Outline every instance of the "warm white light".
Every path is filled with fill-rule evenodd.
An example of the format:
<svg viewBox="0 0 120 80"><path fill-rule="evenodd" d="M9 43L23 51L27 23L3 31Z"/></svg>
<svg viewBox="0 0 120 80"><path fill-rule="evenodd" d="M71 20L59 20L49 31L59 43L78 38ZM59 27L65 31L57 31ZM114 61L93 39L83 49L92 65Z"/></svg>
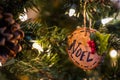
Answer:
<svg viewBox="0 0 120 80"><path fill-rule="evenodd" d="M19 19L22 21L26 21L28 18L26 9L24 9L24 13L19 15Z"/></svg>
<svg viewBox="0 0 120 80"><path fill-rule="evenodd" d="M110 55L112 58L116 58L117 56L117 51L116 50L112 50L110 51Z"/></svg>
<svg viewBox="0 0 120 80"><path fill-rule="evenodd" d="M83 80L87 80L85 77Z"/></svg>
<svg viewBox="0 0 120 80"><path fill-rule="evenodd" d="M25 12L23 15L22 13L19 17L20 20L22 21L26 21L28 18L27 14Z"/></svg>
<svg viewBox="0 0 120 80"><path fill-rule="evenodd" d="M43 52L43 49L41 45L37 43L33 43L32 47L40 51L41 52Z"/></svg>
<svg viewBox="0 0 120 80"><path fill-rule="evenodd" d="M101 20L101 23L104 25L108 23L114 19L112 18L105 18Z"/></svg>
<svg viewBox="0 0 120 80"><path fill-rule="evenodd" d="M2 64L0 61L0 66L1 68Z"/></svg>
<svg viewBox="0 0 120 80"><path fill-rule="evenodd" d="M72 7L69 11L69 15L70 17L74 15L75 13L75 9L72 9Z"/></svg>

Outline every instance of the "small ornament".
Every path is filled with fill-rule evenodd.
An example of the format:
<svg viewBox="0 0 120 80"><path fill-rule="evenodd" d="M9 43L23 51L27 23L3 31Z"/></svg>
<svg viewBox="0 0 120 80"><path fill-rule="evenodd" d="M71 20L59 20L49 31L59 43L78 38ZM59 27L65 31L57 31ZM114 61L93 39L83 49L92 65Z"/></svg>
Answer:
<svg viewBox="0 0 120 80"><path fill-rule="evenodd" d="M89 70L95 68L97 65L98 67L98 65L101 60L101 56L100 56L97 54L95 42L90 39L90 35L91 33L95 33L95 30L94 29L80 28L76 30L69 36L68 37L68 52L69 56L74 63L76 65L81 68L85 70Z"/></svg>
<svg viewBox="0 0 120 80"><path fill-rule="evenodd" d="M24 36L24 32L20 29L20 25L14 21L16 20L13 19L13 15L11 13L7 13L3 12L3 10L1 6L0 9L0 63L4 64L5 62L6 64L6 61L16 56L16 54L22 50L22 48L20 44L18 42L22 39L23 39Z"/></svg>

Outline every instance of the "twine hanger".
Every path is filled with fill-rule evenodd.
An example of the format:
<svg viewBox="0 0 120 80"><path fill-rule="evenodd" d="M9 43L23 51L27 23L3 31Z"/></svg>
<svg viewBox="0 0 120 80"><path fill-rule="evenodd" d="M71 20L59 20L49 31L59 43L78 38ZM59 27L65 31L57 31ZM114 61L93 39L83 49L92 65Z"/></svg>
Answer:
<svg viewBox="0 0 120 80"><path fill-rule="evenodd" d="M84 26L86 29L86 6L87 2L85 1L83 9L83 14L84 22Z"/></svg>
<svg viewBox="0 0 120 80"><path fill-rule="evenodd" d="M90 30L92 25L92 19L89 20L89 27L87 29L86 24L87 23L86 20L87 22L86 17L86 9L87 1L84 2L83 11L83 16L84 22L83 20L84 24L84 26L85 35L86 37L88 31L90 34Z"/></svg>

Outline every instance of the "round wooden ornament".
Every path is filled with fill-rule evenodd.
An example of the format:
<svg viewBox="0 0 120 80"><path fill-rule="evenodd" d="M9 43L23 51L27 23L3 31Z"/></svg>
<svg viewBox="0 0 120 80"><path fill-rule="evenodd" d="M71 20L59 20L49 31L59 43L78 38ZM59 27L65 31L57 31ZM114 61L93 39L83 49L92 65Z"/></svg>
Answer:
<svg viewBox="0 0 120 80"><path fill-rule="evenodd" d="M101 60L101 56L98 55L96 51L95 50L93 54L92 51L92 49L89 44L88 42L92 39L90 39L90 34L95 32L95 30L93 29L87 29L86 27L82 27L80 28L79 28L73 32L69 37L68 35L68 53L70 58L74 64L81 68L85 70L89 70L94 68L98 65Z"/></svg>

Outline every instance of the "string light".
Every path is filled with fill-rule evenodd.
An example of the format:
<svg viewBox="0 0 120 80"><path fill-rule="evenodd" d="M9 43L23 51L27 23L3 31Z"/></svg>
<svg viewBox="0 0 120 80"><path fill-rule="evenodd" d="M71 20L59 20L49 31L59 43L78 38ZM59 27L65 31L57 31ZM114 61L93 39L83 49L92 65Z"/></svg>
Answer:
<svg viewBox="0 0 120 80"><path fill-rule="evenodd" d="M70 17L75 15L76 9L76 5L74 3L69 10L68 14Z"/></svg>
<svg viewBox="0 0 120 80"><path fill-rule="evenodd" d="M113 50L110 51L110 57L112 58L116 58L117 56L117 51L113 49Z"/></svg>
<svg viewBox="0 0 120 80"><path fill-rule="evenodd" d="M43 52L43 49L41 45L35 42L36 43L33 43L32 47L36 49L41 52Z"/></svg>
<svg viewBox="0 0 120 80"><path fill-rule="evenodd" d="M0 61L0 66L1 68L2 64Z"/></svg>
<svg viewBox="0 0 120 80"><path fill-rule="evenodd" d="M76 10L71 8L69 11L69 15L70 17L74 15L75 11Z"/></svg>
<svg viewBox="0 0 120 80"><path fill-rule="evenodd" d="M25 21L28 19L27 13L25 12L27 12L25 8L24 11L25 13L24 14L20 14L19 19L24 22Z"/></svg>
<svg viewBox="0 0 120 80"><path fill-rule="evenodd" d="M101 23L104 25L108 23L114 19L112 18L105 18L101 20Z"/></svg>

